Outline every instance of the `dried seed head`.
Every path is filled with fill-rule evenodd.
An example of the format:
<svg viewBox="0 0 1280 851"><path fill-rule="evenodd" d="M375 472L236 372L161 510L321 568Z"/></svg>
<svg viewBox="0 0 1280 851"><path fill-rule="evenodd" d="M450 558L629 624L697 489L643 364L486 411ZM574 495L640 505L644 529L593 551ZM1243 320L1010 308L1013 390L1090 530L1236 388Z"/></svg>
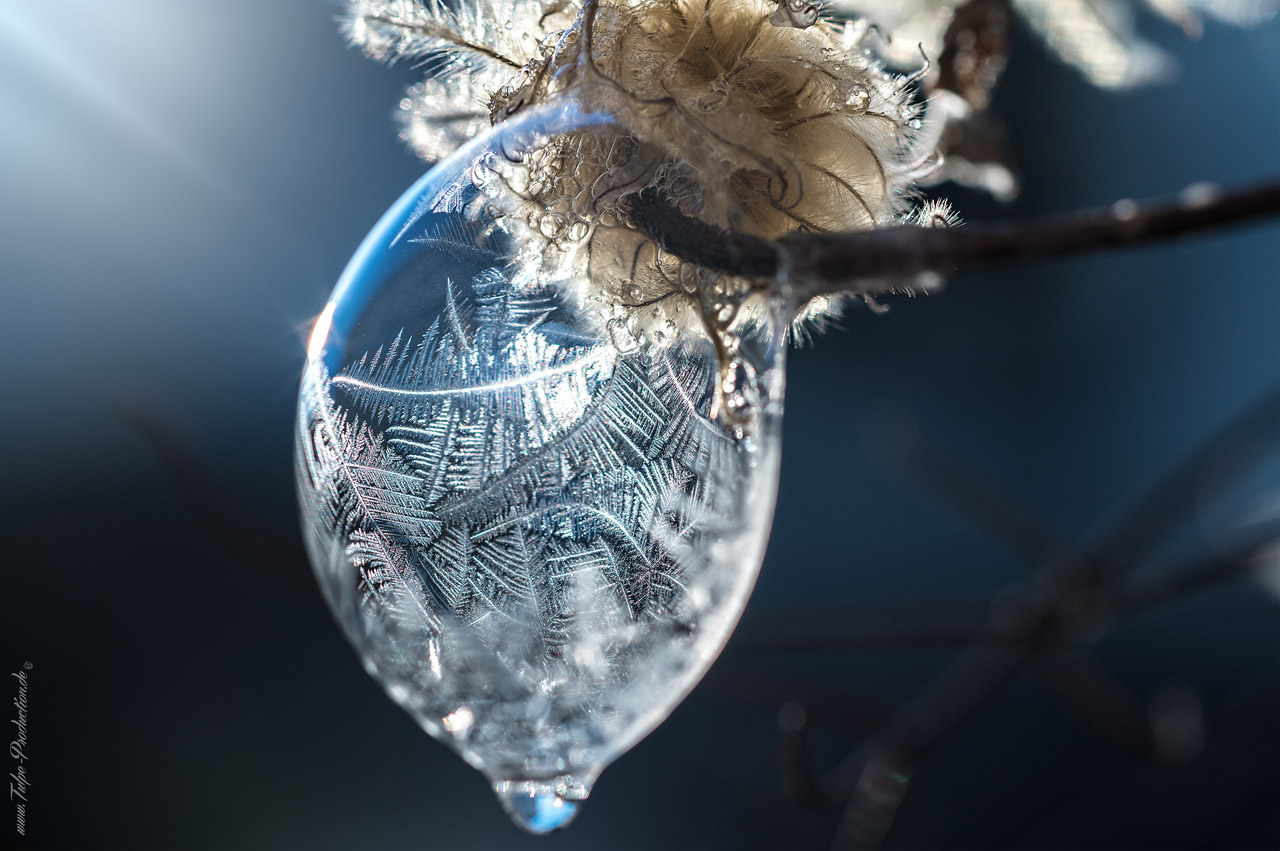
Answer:
<svg viewBox="0 0 1280 851"><path fill-rule="evenodd" d="M438 102L411 96L408 136L432 153L456 137L460 121L451 78L470 76L488 83L491 95L467 120L483 115L499 124L531 107L573 97L585 112L609 114L613 120L564 133L524 153L518 162L498 164L501 179L489 183L493 204L524 249L516 262L572 290L581 305L599 315L600 323L647 344L665 345L685 334L706 335L721 354L723 384L733 378L738 335L762 320L772 284L713 271L663 251L646 222L637 220L627 199L644 192L715 228L772 240L800 230L822 232L867 229L901 220L910 202L914 182L932 154L933 140L920 132L919 107L912 99L910 80L886 73L854 29L820 19L804 0L600 0L586 4L571 25L559 30L531 28L537 40L519 42L519 58L468 42L480 58L459 56L461 37L435 51L447 55L439 83L427 87ZM803 320L817 320L835 304L828 298L792 309ZM539 25L574 10L571 3L538 17ZM485 0L500 15L497 5L530 6L525 0ZM438 4L428 7L433 16L448 14Z"/></svg>
<svg viewBox="0 0 1280 851"><path fill-rule="evenodd" d="M924 157L915 147L917 110L900 78L887 74L859 44L846 44L844 29L818 19L809 27L778 26L772 21L779 7L763 0L653 0L600 6L587 32L580 23L543 43L552 44L493 96L490 113L495 122L569 91L589 110L610 112L616 123L562 136L527 158L527 199L533 209L553 212L587 225L588 236L578 244L558 243L559 251L581 257L589 273L578 278L583 302L631 310L634 328L643 338L654 323L651 306L663 304L662 329L736 331L760 316L758 283L713 272L664 253L642 223L629 216L624 199L643 190L656 191L672 206L715 227L773 240L794 231L848 231L890 223L901 217L911 193L911 172ZM562 268L564 259L539 246L533 254ZM822 314L826 301L800 310L807 319ZM591 41L589 58L581 52L587 34Z"/></svg>

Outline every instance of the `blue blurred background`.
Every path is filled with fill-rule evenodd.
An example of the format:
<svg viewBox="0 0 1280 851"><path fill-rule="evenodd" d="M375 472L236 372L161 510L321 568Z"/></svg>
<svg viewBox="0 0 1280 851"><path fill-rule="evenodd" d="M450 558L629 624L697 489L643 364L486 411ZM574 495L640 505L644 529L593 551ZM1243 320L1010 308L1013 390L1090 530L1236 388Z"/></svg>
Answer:
<svg viewBox="0 0 1280 851"><path fill-rule="evenodd" d="M764 650L773 627L983 601L1030 571L989 538L895 473L881 451L906 424L1081 547L1148 485L1280 380L1280 228L1274 223L1221 236L966 277L931 298L893 301L886 317L863 310L791 358L781 492L768 556L739 638L671 719L608 770L569 831L535 840L509 825L479 775L416 728L360 669L300 561L291 465L292 415L306 329L364 233L424 169L399 143L389 116L415 70L377 66L342 44L331 3L287 0L203 3L0 0L0 518L5 706L14 698L9 674L30 661L30 797L23 839L6 804L4 833L12 847L317 848L707 848L825 847L839 815L790 804L779 785L777 714L783 701L804 697L815 719L814 760L825 769L855 748L868 730L844 709L855 696L894 705L916 693L959 652L949 647L790 652ZM926 760L887 843L892 847L1276 847L1280 842L1277 775L1280 612L1266 577L1234 582L1120 622L1090 647L1103 670L1143 702L1173 689L1196 696L1206 722L1203 752L1180 770L1156 770L1111 745L1029 677L1019 677ZM1180 57L1181 79L1164 87L1117 95L1092 89L1021 30L995 108L1008 122L1025 194L1007 211L968 193L952 194L966 219L1025 216L1176 192L1192 180L1240 185L1280 172L1280 21L1246 33L1212 24L1197 43L1147 19L1147 34ZM1207 508L1164 549L1168 562L1224 547L1240 517L1275 508L1280 490L1276 448L1224 505Z"/></svg>

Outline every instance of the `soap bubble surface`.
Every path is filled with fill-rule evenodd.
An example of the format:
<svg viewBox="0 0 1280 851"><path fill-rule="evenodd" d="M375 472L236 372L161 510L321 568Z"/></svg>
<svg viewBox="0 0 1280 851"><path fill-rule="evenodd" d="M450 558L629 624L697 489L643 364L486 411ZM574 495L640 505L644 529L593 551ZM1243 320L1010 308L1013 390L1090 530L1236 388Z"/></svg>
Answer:
<svg viewBox="0 0 1280 851"><path fill-rule="evenodd" d="M429 732L487 775L510 817L534 833L560 828L573 817L602 768L658 724L707 670L739 617L762 560L776 489L782 392L782 336L766 323L744 335L736 350L735 373L750 376L751 429L728 428L712 416L721 361L707 335L661 323L654 334L592 300L587 263L563 251L553 265L528 259L541 253L538 221L520 207L518 170L553 139L611 132L609 119L568 102L522 114L482 135L435 167L393 206L358 249L313 330L301 388L297 432L297 473L306 543L325 597L373 677Z"/></svg>

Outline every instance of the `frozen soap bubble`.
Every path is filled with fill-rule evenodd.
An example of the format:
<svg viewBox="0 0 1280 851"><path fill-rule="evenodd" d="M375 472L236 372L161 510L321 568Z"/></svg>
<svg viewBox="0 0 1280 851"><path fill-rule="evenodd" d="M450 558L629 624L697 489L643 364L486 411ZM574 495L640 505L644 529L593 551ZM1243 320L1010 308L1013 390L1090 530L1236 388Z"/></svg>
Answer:
<svg viewBox="0 0 1280 851"><path fill-rule="evenodd" d="M372 676L429 732L486 775L513 821L535 833L569 823L604 767L657 725L707 670L740 615L762 559L776 492L782 383L781 334L767 305L728 347L701 329L687 299L666 298L663 311L625 298L629 292L646 302L657 296L616 281L620 252L643 253L634 226L608 216L602 181L624 174L635 155L612 121L564 99L555 107L528 110L482 135L431 170L389 210L356 252L313 330L300 392L296 448L298 482L307 546L325 597ZM718 385L734 415L714 414ZM646 259L650 280L671 258ZM698 274L675 263L671 281Z"/></svg>

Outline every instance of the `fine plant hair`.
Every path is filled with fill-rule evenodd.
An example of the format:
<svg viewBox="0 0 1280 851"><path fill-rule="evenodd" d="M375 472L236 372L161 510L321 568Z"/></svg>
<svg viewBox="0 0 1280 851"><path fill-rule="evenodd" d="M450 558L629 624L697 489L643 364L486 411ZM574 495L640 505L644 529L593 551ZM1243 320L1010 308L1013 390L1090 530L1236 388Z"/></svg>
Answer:
<svg viewBox="0 0 1280 851"><path fill-rule="evenodd" d="M557 278L603 327L626 327L626 337L662 347L687 334L706 334L720 353L722 385L732 385L740 336L745 328L760 328L772 291L758 280L666 251L631 201L641 195L655 197L706 228L772 241L794 234L860 231L912 220L947 225L951 214L912 213L915 181L936 166L936 137L925 130L912 77L886 72L865 40L866 29L820 19L814 7L757 0L646 0L542 6L536 3L492 2L455 11L441 4L356 0L345 27L349 37L376 58L412 57L432 62L433 77L412 89L404 107L404 137L426 158L438 157L488 122L496 124L555 98L575 98L584 111L608 113L614 122L562 134L501 170L491 191L504 196L490 208L523 249L513 262ZM802 301L788 317L799 325L835 313L842 299L833 292ZM521 21L517 37L496 21Z"/></svg>

